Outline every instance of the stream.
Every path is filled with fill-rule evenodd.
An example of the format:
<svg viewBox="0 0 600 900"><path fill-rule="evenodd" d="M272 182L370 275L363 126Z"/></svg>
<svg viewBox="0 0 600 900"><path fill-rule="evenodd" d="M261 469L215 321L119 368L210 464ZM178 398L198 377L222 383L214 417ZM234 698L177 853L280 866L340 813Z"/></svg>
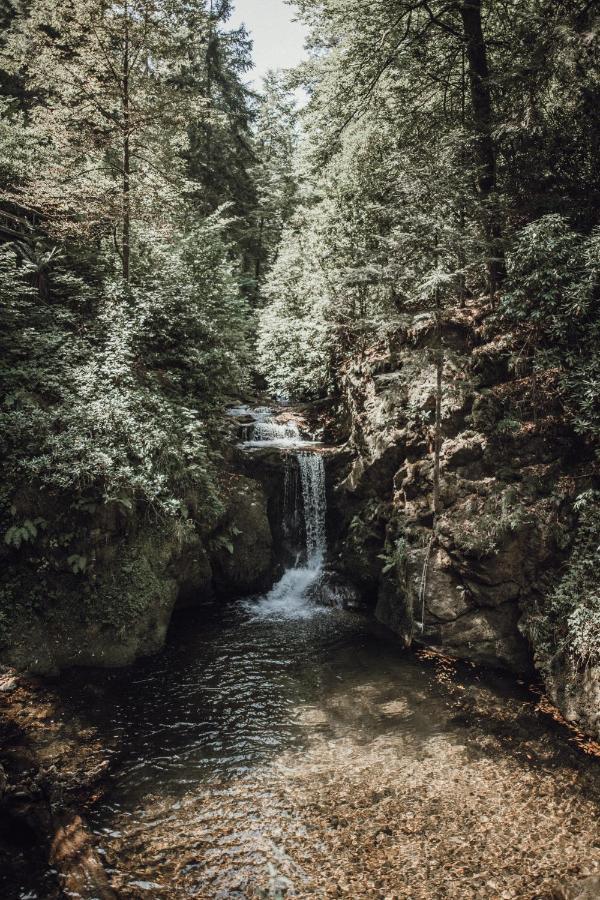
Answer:
<svg viewBox="0 0 600 900"><path fill-rule="evenodd" d="M319 604L318 587L326 554L324 471L317 445L308 446L290 426L278 426L264 417L246 440L249 450L266 442L279 442L283 451L297 455L300 484L287 505L291 528L299 525L297 503L302 502L302 543L295 563L267 595L208 605L174 620L164 654L123 671L95 672L93 682L73 672L65 677L61 689L76 722L96 728L114 762L108 791L89 816L101 855L120 898L327 898L549 898L557 878L583 878L600 864L597 761L578 750L571 734L541 709L538 695L508 677L481 673L436 656L406 652L365 616Z"/></svg>

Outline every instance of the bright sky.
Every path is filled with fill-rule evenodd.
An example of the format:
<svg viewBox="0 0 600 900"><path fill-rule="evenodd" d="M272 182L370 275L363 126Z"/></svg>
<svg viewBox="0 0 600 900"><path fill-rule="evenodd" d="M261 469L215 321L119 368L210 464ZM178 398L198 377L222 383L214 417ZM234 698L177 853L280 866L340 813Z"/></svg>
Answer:
<svg viewBox="0 0 600 900"><path fill-rule="evenodd" d="M289 68L300 62L306 55L303 47L306 31L300 23L293 21L295 13L294 9L282 0L235 0L236 10L229 23L233 26L245 23L254 41L255 72L251 75L255 80L255 86L260 87L260 80L269 69Z"/></svg>

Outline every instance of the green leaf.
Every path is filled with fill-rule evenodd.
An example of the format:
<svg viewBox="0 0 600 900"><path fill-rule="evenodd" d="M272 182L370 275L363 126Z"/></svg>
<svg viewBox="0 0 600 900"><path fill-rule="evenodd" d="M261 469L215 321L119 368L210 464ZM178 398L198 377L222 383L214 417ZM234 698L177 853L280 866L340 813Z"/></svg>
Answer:
<svg viewBox="0 0 600 900"><path fill-rule="evenodd" d="M74 574L84 573L87 567L87 557L74 554L68 557L67 562L73 573Z"/></svg>

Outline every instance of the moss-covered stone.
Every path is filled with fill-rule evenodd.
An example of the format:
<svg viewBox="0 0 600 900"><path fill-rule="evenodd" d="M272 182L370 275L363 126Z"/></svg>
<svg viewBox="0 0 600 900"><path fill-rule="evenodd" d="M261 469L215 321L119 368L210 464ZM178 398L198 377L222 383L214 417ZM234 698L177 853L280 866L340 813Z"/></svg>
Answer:
<svg viewBox="0 0 600 900"><path fill-rule="evenodd" d="M217 526L208 531L191 518L152 518L132 504L105 504L78 511L53 506L48 496L41 496L46 526L36 541L2 548L4 567L0 596L0 661L20 669L47 675L71 666L124 666L162 649L174 608L194 606L217 594L227 597L251 591L267 583L272 570L272 541L267 514L267 499L259 483L231 473L222 491L224 512ZM20 519L33 515L25 504L19 512ZM188 508L192 510L200 504L191 496Z"/></svg>
<svg viewBox="0 0 600 900"><path fill-rule="evenodd" d="M211 539L211 554L215 586L221 592L243 595L261 589L267 585L273 572L273 540L267 510L267 499L264 491L258 481L237 474L229 486L227 514L221 528Z"/></svg>

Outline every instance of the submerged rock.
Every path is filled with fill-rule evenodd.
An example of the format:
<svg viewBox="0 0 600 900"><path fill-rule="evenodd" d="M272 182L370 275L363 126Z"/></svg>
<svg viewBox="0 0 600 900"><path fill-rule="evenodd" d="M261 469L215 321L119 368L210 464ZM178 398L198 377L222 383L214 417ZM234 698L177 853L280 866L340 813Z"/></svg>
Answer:
<svg viewBox="0 0 600 900"><path fill-rule="evenodd" d="M360 610L365 608L365 598L358 588L339 573L326 569L323 573L315 591L317 600L321 603L335 608L349 610Z"/></svg>
<svg viewBox="0 0 600 900"><path fill-rule="evenodd" d="M600 875L596 875L581 880L573 879L567 880L556 886L553 892L553 900L597 900L600 896Z"/></svg>

